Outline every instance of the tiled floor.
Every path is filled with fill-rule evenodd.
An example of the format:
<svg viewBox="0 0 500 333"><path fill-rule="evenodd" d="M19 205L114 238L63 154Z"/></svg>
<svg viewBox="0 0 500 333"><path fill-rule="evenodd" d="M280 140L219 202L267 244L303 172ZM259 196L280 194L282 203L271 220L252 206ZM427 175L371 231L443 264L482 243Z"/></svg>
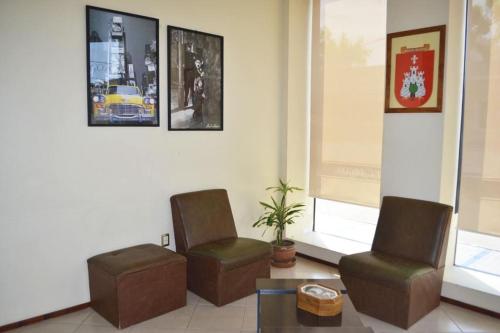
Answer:
<svg viewBox="0 0 500 333"><path fill-rule="evenodd" d="M250 296L223 307L218 308L188 291L188 303L186 307L133 326L120 332L133 333L186 333L205 332L210 333L255 332L256 326L256 299L255 295ZM443 302L440 307L410 328L409 332L420 332L424 333L435 332L477 332L500 333L500 320L463 309ZM81 311L15 330L10 332L21 333L31 332L42 333L106 333L118 331L91 309L86 309ZM288 269L272 269L272 278L331 278L338 272L333 268L303 259L298 258L296 267ZM363 323L367 326L371 326L377 333L403 332L405 331L365 315L360 314Z"/></svg>

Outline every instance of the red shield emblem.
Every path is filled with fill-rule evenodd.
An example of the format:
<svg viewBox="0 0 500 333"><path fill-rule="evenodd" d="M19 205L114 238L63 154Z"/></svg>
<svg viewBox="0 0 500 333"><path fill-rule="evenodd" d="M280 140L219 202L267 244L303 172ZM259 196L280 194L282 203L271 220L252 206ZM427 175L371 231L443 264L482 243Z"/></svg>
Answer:
<svg viewBox="0 0 500 333"><path fill-rule="evenodd" d="M396 54L395 79L395 94L396 98L401 105L405 107L412 108L421 106L427 102L432 93L433 84L434 56L434 50L428 50L428 44L423 47L415 49L410 49L402 48L401 53Z"/></svg>

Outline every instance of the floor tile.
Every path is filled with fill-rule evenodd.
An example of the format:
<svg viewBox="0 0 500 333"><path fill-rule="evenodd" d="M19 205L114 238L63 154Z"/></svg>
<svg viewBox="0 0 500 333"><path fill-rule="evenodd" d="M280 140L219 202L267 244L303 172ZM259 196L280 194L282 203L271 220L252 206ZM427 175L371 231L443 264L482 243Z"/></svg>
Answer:
<svg viewBox="0 0 500 333"><path fill-rule="evenodd" d="M57 323L76 324L80 324L84 322L94 311L90 308L85 309L58 317L47 320L52 323Z"/></svg>
<svg viewBox="0 0 500 333"><path fill-rule="evenodd" d="M308 278L313 279L327 279L334 278L331 274L324 272L313 272L315 273L307 272L296 271L292 273L277 272L272 274L272 278L277 279L283 278L304 279Z"/></svg>
<svg viewBox="0 0 500 333"><path fill-rule="evenodd" d="M462 331L458 325L452 320L448 314L444 311L442 305L418 321L407 330L405 330L364 314L359 314L364 325L372 327L376 333L392 333L401 332L424 333L430 332L449 333L461 333Z"/></svg>
<svg viewBox="0 0 500 333"><path fill-rule="evenodd" d="M257 327L257 310L256 308L254 309L247 307L245 311L243 323L242 328L245 330L252 330L256 331Z"/></svg>
<svg viewBox="0 0 500 333"><path fill-rule="evenodd" d="M82 324L77 330L75 333L114 333L118 332L125 333L129 333L131 329L125 329L119 330L113 326L105 327L107 326L102 326L88 325Z"/></svg>
<svg viewBox="0 0 500 333"><path fill-rule="evenodd" d="M151 319L135 325L134 329L140 329L144 328L155 329L183 329L187 328L192 316L193 312L198 305L188 305L181 308Z"/></svg>
<svg viewBox="0 0 500 333"><path fill-rule="evenodd" d="M238 300L232 302L226 305L231 306L245 306L246 304L246 297L242 298Z"/></svg>
<svg viewBox="0 0 500 333"><path fill-rule="evenodd" d="M194 312L188 327L190 329L216 329L220 330L229 329L236 329L240 330L242 328L245 309L245 306L228 306L218 307L211 305L198 304Z"/></svg>
<svg viewBox="0 0 500 333"><path fill-rule="evenodd" d="M93 310L91 310L91 312L89 316L84 320L83 324L86 325L95 326L110 327L114 327L112 324L99 314Z"/></svg>
<svg viewBox="0 0 500 333"><path fill-rule="evenodd" d="M364 326L370 327L377 333L396 333L405 332L407 331L400 328L390 324L384 322L370 316L363 314L360 313L359 315L362 322Z"/></svg>
<svg viewBox="0 0 500 333"><path fill-rule="evenodd" d="M441 307L437 308L423 318L421 319L412 326L409 331L412 332L423 332L421 333L430 332L451 332L449 333L461 332L460 328L456 324Z"/></svg>
<svg viewBox="0 0 500 333"><path fill-rule="evenodd" d="M227 330L209 329L203 329L199 330L193 329L188 329L184 332L189 333L239 333L242 331L238 330Z"/></svg>
<svg viewBox="0 0 500 333"><path fill-rule="evenodd" d="M251 295L246 297L245 300L245 307L247 307L256 308L257 304L257 294L255 293Z"/></svg>
<svg viewBox="0 0 500 333"><path fill-rule="evenodd" d="M245 298L240 298L242 299L237 300L225 305L226 306L245 306ZM212 303L202 298L200 298L199 304L204 305L213 305Z"/></svg>
<svg viewBox="0 0 500 333"><path fill-rule="evenodd" d="M498 319L472 311L453 305L442 302L441 307L458 326L465 332L477 332L500 333L500 319Z"/></svg>
<svg viewBox="0 0 500 333"><path fill-rule="evenodd" d="M188 290L187 293L187 305L195 305L199 303L201 298L202 297L200 297L192 292Z"/></svg>
<svg viewBox="0 0 500 333"><path fill-rule="evenodd" d="M53 323L49 323L45 321L26 326L10 331L8 332L17 333L74 333L80 324Z"/></svg>
<svg viewBox="0 0 500 333"><path fill-rule="evenodd" d="M158 328L138 327L131 327L129 332L127 330L127 333L185 333L185 329L172 329Z"/></svg>
<svg viewBox="0 0 500 333"><path fill-rule="evenodd" d="M272 267L271 272L271 278L317 278L319 279L324 278L335 278L335 274L338 274L338 270L336 268L328 266L318 263L299 257L297 257L296 265L290 268L280 268Z"/></svg>
<svg viewBox="0 0 500 333"><path fill-rule="evenodd" d="M197 305L189 305L182 307L172 311L155 318L167 317L174 317L187 316L191 317ZM151 319L153 320L156 318Z"/></svg>
<svg viewBox="0 0 500 333"><path fill-rule="evenodd" d="M447 313L443 311L442 307L439 307L415 323L409 330L411 332L423 332L421 333L430 332L447 332L451 333L462 332L455 322L449 317Z"/></svg>
<svg viewBox="0 0 500 333"><path fill-rule="evenodd" d="M137 324L136 330L143 329L143 328L163 330L168 329L183 329L187 328L189 323L191 319L191 316L172 316L164 315L149 320L142 323Z"/></svg>

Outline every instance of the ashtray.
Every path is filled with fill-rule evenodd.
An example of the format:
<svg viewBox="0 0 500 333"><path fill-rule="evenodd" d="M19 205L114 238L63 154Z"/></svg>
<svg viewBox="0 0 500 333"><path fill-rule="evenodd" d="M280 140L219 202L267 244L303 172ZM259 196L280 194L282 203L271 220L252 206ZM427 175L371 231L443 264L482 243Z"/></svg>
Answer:
<svg viewBox="0 0 500 333"><path fill-rule="evenodd" d="M317 283L304 283L297 286L297 307L303 310L314 314L318 316L334 316L342 312L343 297L340 291Z"/></svg>

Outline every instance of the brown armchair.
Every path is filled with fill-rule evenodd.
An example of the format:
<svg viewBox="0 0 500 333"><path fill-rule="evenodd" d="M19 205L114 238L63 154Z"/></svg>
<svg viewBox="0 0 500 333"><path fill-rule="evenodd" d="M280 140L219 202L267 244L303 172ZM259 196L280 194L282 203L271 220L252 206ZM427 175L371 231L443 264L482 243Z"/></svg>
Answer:
<svg viewBox="0 0 500 333"><path fill-rule="evenodd" d="M396 197L384 197L371 251L342 257L339 263L341 277L355 306L358 311L406 329L439 305L444 269L446 247L452 211L452 206L426 201Z"/></svg>
<svg viewBox="0 0 500 333"><path fill-rule="evenodd" d="M219 189L178 194L171 197L171 204L177 252L187 257L187 286L189 290L218 306L226 304L255 292L257 278L270 278L270 258L272 251L269 243L252 239L238 237L228 197L226 190Z"/></svg>

